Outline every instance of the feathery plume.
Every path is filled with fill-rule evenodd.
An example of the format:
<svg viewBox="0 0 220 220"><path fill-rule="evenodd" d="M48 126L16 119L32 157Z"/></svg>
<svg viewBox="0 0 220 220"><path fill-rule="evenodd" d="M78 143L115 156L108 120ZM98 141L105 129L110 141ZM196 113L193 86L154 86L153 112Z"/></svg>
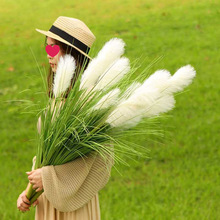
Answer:
<svg viewBox="0 0 220 220"><path fill-rule="evenodd" d="M108 123L113 127L121 127L119 126L127 127L127 128L135 126L141 119L141 115L137 115L135 111L139 109L134 105L130 105L128 102L124 101L119 105L117 107L109 116L106 121Z"/></svg>
<svg viewBox="0 0 220 220"><path fill-rule="evenodd" d="M134 91L135 90L142 85L141 83L137 82L133 82L126 90L123 94L124 99L125 98L128 98Z"/></svg>
<svg viewBox="0 0 220 220"><path fill-rule="evenodd" d="M178 91L180 91L192 82L193 77L195 77L195 72L194 68L189 65L182 67L171 77L169 71L165 70L158 70L147 79L141 86L137 87L131 95L127 99L123 99L116 108L110 115L107 120L110 125L114 127L123 126L129 127L134 126L140 121L142 117L150 117L155 116L168 111L174 108L175 104L175 100L172 94ZM132 85L136 87L136 84Z"/></svg>
<svg viewBox="0 0 220 220"><path fill-rule="evenodd" d="M167 112L173 109L175 106L176 101L175 100L173 96L174 95L164 95L162 96L156 100L156 102L144 113L144 117L151 117L156 116L163 113Z"/></svg>
<svg viewBox="0 0 220 220"><path fill-rule="evenodd" d="M93 108L94 110L107 108L112 105L116 103L117 101L117 99L120 93L120 89L116 88L109 92L101 98L98 102Z"/></svg>
<svg viewBox="0 0 220 220"><path fill-rule="evenodd" d="M106 89L117 83L124 75L130 71L130 62L128 58L124 57L117 59L113 65L104 73L100 76L96 85L95 86L94 90L101 90Z"/></svg>
<svg viewBox="0 0 220 220"><path fill-rule="evenodd" d="M144 86L152 86L158 88L160 92L162 92L166 89L168 85L168 81L171 77L171 75L169 71L165 70L157 70L157 71L147 78L144 82Z"/></svg>
<svg viewBox="0 0 220 220"><path fill-rule="evenodd" d="M58 63L57 69L54 80L53 88L53 92L55 96L55 98L59 96L64 92L65 92L70 85L72 77L73 77L76 67L75 61L73 57L71 55L67 54L66 53L63 57L61 56Z"/></svg>
<svg viewBox="0 0 220 220"><path fill-rule="evenodd" d="M187 86L191 83L196 74L196 72L194 68L190 65L186 65L178 69L174 75L168 80L169 85L166 91L168 93L175 93L181 91Z"/></svg>
<svg viewBox="0 0 220 220"><path fill-rule="evenodd" d="M90 62L87 68L84 72L81 78L80 89L90 88L93 87L100 76L102 74L110 68L114 61L119 58L124 52L124 48L125 44L123 40L118 38L113 38L107 42L99 52L97 56Z"/></svg>
<svg viewBox="0 0 220 220"><path fill-rule="evenodd" d="M160 96L159 90L157 88L151 87L146 87L142 85L134 91L132 95L127 99L119 103L115 110L110 114L106 121L112 126L114 127L125 126L127 127L134 126L140 121L143 116L143 112L148 110L155 102Z"/></svg>

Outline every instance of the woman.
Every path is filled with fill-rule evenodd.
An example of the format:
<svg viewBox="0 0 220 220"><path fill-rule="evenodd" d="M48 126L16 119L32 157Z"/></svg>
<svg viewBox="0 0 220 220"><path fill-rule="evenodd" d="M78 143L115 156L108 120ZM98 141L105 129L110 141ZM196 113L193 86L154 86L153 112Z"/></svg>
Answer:
<svg viewBox="0 0 220 220"><path fill-rule="evenodd" d="M33 170L36 157L33 158L33 162L32 171L27 173L29 181L37 191L44 189L44 193L32 204L36 206L35 220L51 220L55 219L64 220L100 220L100 211L98 195L98 191L102 189L109 180L111 167L113 166L114 162L111 158L107 161L104 161L101 156L95 153L91 153L87 158L79 158L71 162L62 165L52 166L45 166L37 170ZM50 67L47 80L48 84L48 96L53 98L52 89L52 85L58 62L60 57L69 52L75 59L77 68L71 83L69 90L69 92L82 68L86 68L91 58L88 55L89 50L95 39L95 37L86 25L81 21L77 19L61 16L53 24L49 31L36 30L45 35L46 35L46 45L59 45L60 49L57 55L53 57L48 54L47 56L49 61ZM26 190L22 192L17 201L18 209L24 212L29 211L30 206L29 201L26 196ZM41 121L39 117L37 127L39 133L40 131Z"/></svg>

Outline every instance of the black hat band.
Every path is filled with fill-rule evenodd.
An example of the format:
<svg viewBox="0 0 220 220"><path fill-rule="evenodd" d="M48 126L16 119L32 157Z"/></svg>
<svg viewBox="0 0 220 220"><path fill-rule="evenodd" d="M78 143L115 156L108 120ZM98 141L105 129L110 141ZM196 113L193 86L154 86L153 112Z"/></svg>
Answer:
<svg viewBox="0 0 220 220"><path fill-rule="evenodd" d="M49 31L59 36L70 43L71 44L75 46L87 54L89 53L90 47L89 47L77 39L70 35L64 31L60 29L53 25L52 25Z"/></svg>

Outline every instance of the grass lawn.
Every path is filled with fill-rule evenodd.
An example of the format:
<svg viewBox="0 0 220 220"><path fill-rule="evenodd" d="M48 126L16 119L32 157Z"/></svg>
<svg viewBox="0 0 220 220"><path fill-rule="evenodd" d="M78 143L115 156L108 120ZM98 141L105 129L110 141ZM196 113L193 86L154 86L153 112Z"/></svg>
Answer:
<svg viewBox="0 0 220 220"><path fill-rule="evenodd" d="M197 75L194 81L183 93L176 96L176 106L173 111L169 112L167 119L160 121L161 127L166 130L163 142L159 143L144 136L136 138L136 142L142 144L150 150L149 159L140 159L136 162L129 160L130 167L120 166L112 170L112 176L105 188L99 192L102 220L143 220L148 219L165 220L176 219L181 220L214 219L220 219L219 202L220 204L219 167L220 145L218 136L220 129L219 103L220 81L219 73L220 65L220 46L219 42L220 30L220 2L204 0L199 1L155 0L127 0L63 1L29 1L19 0L15 1L1 0L0 15L1 40L0 79L0 131L1 151L0 156L2 167L0 171L0 220L27 220L34 219L34 208L24 214L17 210L16 202L19 194L26 188L28 181L25 171L30 171L36 146L35 140L37 117L36 112L26 113L25 105L19 100L23 99L28 100L34 104L43 104L43 84L38 67L31 52L32 50L41 69L49 67L44 46L44 36L34 29L48 30L57 17L61 15L81 19L88 25L97 38L90 55L94 57L106 41L114 37L122 38L127 44L125 54L132 62L138 57L142 57L143 64L140 70L162 56L162 59L155 63L149 71L150 74L159 69L168 69L172 74L180 67L189 63L196 69Z"/></svg>

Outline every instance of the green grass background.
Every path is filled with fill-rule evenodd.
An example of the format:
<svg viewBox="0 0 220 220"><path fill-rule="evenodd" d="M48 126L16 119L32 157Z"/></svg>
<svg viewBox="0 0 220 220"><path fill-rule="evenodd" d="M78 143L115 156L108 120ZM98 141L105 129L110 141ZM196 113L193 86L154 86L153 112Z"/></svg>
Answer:
<svg viewBox="0 0 220 220"><path fill-rule="evenodd" d="M37 65L31 52L35 55L41 69L49 67L44 46L44 36L37 32L35 28L48 30L57 17L61 15L81 19L88 25L97 38L91 53L94 58L106 41L114 37L122 38L126 43L126 50L125 55L132 61L141 56L144 61L143 68L159 57L164 56L148 72L153 73L157 69L168 69L172 74L180 67L190 63L197 71L196 78L183 94L176 96L176 106L166 120L161 120L161 127L166 130L166 137L162 143L154 142L143 136L134 140L150 149L149 159L142 159L137 162L129 161L130 167L118 166L121 175L113 168L111 178L106 186L99 194L102 219L107 220L141 220L150 219L154 220L187 219L220 219L219 203L220 199L219 140L220 122L219 118L220 64L219 44L220 34L220 2L204 0L197 1L187 0L182 1L172 0L143 0L67 1L47 0L49 1L1 0L0 15L1 43L0 72L0 158L1 162L0 177L0 219L7 220L28 219L34 219L34 209L27 213L23 214L17 210L16 203L18 196L26 187L28 180L25 172L30 171L36 146L35 140L37 117L35 112L28 114L21 99L30 100L33 104L42 103L43 97L43 83Z"/></svg>

